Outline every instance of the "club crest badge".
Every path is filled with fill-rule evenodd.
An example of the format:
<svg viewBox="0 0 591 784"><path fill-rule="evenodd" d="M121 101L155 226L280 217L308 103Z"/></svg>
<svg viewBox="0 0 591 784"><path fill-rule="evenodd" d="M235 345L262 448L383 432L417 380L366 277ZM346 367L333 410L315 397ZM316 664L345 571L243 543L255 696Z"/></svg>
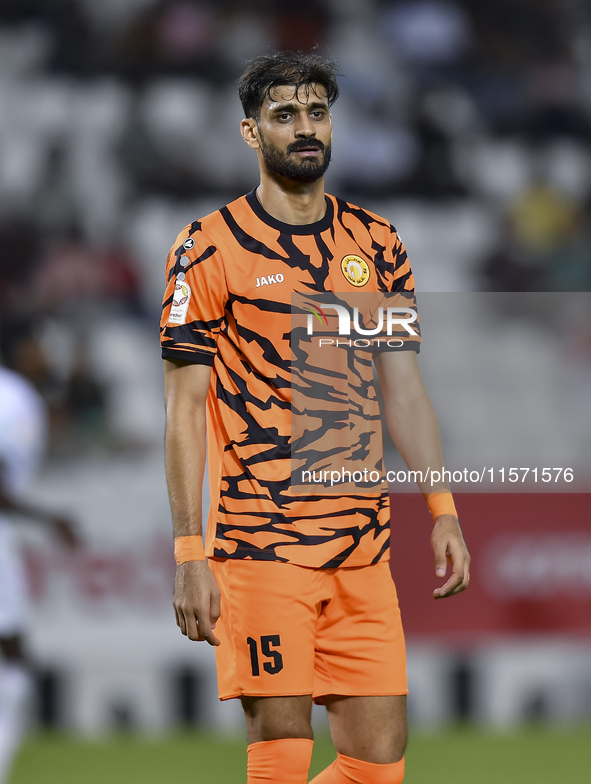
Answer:
<svg viewBox="0 0 591 784"><path fill-rule="evenodd" d="M188 250L192 249L195 245L195 240L192 238L188 238L183 242L183 247Z"/></svg>
<svg viewBox="0 0 591 784"><path fill-rule="evenodd" d="M168 320L169 324L185 324L191 295L190 286L184 281L177 280L173 296L173 300Z"/></svg>
<svg viewBox="0 0 591 784"><path fill-rule="evenodd" d="M342 260L341 265L341 269L346 280L354 286L359 287L366 285L370 277L370 268L366 261L360 257L355 255L347 255Z"/></svg>

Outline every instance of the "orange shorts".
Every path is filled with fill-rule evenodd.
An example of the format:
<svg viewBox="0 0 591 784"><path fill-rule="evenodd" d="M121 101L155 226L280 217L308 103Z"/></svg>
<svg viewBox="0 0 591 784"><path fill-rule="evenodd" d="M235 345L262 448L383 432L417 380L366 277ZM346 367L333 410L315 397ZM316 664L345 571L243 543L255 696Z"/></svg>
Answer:
<svg viewBox="0 0 591 784"><path fill-rule="evenodd" d="M216 649L219 696L222 700L243 696L283 696L311 694L316 702L322 702L322 697L329 694L359 696L407 694L405 646L396 591L387 562L362 567L330 569L316 569L278 562L225 559L209 559L210 564L222 594L221 615L214 631L222 643Z"/></svg>

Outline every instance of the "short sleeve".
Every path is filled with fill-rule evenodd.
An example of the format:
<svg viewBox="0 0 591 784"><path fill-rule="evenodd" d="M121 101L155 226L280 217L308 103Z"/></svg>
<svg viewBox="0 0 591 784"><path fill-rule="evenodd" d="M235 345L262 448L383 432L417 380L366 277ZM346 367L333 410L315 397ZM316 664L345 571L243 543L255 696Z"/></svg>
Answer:
<svg viewBox="0 0 591 784"><path fill-rule="evenodd" d="M179 235L169 253L166 268L167 282L163 302L161 322L161 346L163 359L176 359L200 364L213 365L219 335L225 326L225 313L228 294L224 267L219 251L201 229L201 225L197 222L185 228Z"/></svg>
<svg viewBox="0 0 591 784"><path fill-rule="evenodd" d="M420 353L421 336L415 292L415 281L405 247L395 228L390 225L390 234L388 246L385 255L385 261L390 262L386 266L389 273L388 277L385 281L388 293L384 295L382 306L386 313L388 308L396 310L393 315L395 319L391 335L392 339L380 344L378 351L409 350Z"/></svg>
<svg viewBox="0 0 591 784"><path fill-rule="evenodd" d="M414 292L415 288L415 281L407 254L406 249L395 228L391 225L390 230L390 246L389 250L392 258L393 266L393 275L390 282L389 291L394 292Z"/></svg>

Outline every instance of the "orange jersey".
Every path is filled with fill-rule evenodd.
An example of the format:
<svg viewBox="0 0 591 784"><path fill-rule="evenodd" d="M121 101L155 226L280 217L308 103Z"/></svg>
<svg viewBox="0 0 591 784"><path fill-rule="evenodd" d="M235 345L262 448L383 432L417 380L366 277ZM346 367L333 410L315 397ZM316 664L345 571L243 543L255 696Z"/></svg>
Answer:
<svg viewBox="0 0 591 784"><path fill-rule="evenodd" d="M290 343L292 296L295 291L317 297L324 292L348 292L362 287L365 292L414 292L414 281L406 252L393 227L383 218L331 196L326 196L327 212L319 222L307 225L284 224L264 211L254 191L182 230L169 254L161 327L162 358L212 365L212 378L207 404L209 473L211 502L206 539L206 555L214 557L279 561L317 568L358 567L389 558L389 505L387 487L354 494L315 493L296 495L291 492L291 391L293 358ZM418 338L404 345L407 349L418 350Z"/></svg>

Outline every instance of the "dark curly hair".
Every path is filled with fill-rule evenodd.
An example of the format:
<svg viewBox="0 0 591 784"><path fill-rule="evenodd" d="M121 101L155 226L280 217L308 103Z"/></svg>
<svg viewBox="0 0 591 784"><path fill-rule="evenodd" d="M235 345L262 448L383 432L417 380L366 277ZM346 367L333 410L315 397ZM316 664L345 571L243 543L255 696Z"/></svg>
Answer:
<svg viewBox="0 0 591 784"><path fill-rule="evenodd" d="M335 62L326 59L315 52L279 52L273 55L265 55L254 58L247 62L247 67L238 82L239 95L246 117L259 120L261 107L273 88L282 85L295 85L298 91L301 86L306 87L308 94L312 84L316 82L325 88L330 106L336 101L339 91L336 78L338 72Z"/></svg>

